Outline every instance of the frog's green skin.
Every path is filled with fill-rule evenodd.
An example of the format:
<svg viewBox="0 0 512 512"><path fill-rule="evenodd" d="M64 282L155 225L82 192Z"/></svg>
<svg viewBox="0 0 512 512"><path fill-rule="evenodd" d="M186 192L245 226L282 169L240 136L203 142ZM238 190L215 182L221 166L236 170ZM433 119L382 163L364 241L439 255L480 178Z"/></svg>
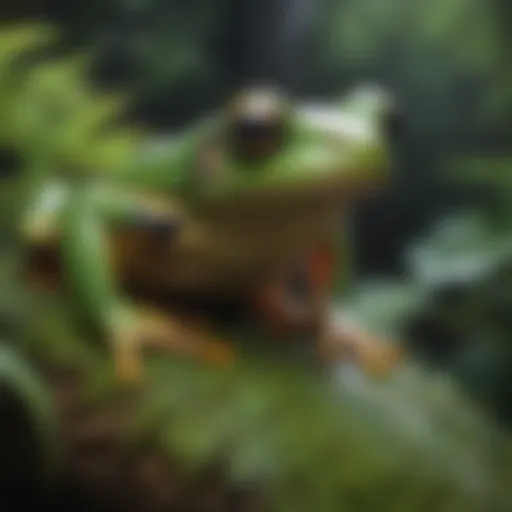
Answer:
<svg viewBox="0 0 512 512"><path fill-rule="evenodd" d="M111 333L129 321L131 308L118 289L120 278L133 279L171 291L192 294L224 293L243 296L249 294L266 274L312 248L317 241L334 237L333 225L336 215L348 202L373 185L381 183L388 177L390 158L383 126L387 105L383 98L369 92L352 94L336 107L291 107L286 121L287 143L276 154L256 162L242 162L227 151L222 152L219 161L203 169L197 160L205 144L222 136L226 121L221 114L200 122L178 138L164 154L143 158L110 183L91 183L74 190L52 183L40 192L27 214L23 228L31 244L52 243L50 239L59 240L65 270L74 292L73 298L82 313L103 330ZM142 241L135 250L121 227L128 226L142 214L157 219L165 219L178 228L155 250ZM164 205L143 199L142 193L157 195ZM110 245L116 262L112 267Z"/></svg>

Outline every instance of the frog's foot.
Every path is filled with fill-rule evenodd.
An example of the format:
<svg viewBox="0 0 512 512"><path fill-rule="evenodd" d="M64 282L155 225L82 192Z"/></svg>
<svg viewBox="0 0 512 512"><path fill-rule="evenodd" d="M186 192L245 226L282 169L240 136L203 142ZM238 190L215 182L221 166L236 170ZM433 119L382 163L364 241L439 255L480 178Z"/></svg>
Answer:
<svg viewBox="0 0 512 512"><path fill-rule="evenodd" d="M129 383L137 384L141 382L143 378L143 365L140 351L140 347L135 344L135 338L127 334L124 336L119 336L115 341L113 351L115 373L120 380L125 383Z"/></svg>
<svg viewBox="0 0 512 512"><path fill-rule="evenodd" d="M358 328L351 326L349 327L340 323L328 327L320 337L319 344L320 359L330 364L349 359L355 361L363 370L366 374L372 377L383 377L387 375L403 361L405 355L401 347L394 343L388 342Z"/></svg>
<svg viewBox="0 0 512 512"><path fill-rule="evenodd" d="M138 345L131 340L125 340L119 348L117 354L118 367L122 377L136 377L141 375L138 352L149 351L168 354L182 355L218 366L227 366L233 363L235 356L233 348L226 342L216 340L206 327L198 323L187 322L181 318L174 317L166 312L147 309L137 311L137 320L136 325L131 334L136 337Z"/></svg>

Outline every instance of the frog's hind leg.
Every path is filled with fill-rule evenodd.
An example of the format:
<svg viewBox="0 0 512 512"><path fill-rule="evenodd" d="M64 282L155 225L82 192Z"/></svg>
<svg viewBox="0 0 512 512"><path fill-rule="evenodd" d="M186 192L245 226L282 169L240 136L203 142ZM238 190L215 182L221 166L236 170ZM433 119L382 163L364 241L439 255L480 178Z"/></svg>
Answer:
<svg viewBox="0 0 512 512"><path fill-rule="evenodd" d="M255 305L264 320L274 332L282 333L291 329L305 329L310 331L315 341L320 359L327 364L334 364L348 359L354 360L368 375L377 376L386 374L402 360L403 356L402 350L395 344L388 343L358 326L353 325L333 315L329 304L335 275L335 256L326 245L311 253L300 269L303 287L301 300L299 302L297 291L293 286L295 274L290 266L284 273L277 274L258 290Z"/></svg>

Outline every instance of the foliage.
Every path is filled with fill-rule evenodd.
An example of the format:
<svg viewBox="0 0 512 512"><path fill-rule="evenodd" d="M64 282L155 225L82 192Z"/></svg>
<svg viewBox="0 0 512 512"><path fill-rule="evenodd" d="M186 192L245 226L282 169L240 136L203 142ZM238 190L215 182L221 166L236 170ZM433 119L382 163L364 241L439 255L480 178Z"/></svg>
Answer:
<svg viewBox="0 0 512 512"><path fill-rule="evenodd" d="M127 103L120 97L97 96L86 83L86 58L71 58L51 59L37 58L34 52L48 37L49 32L46 27L28 25L21 28L9 27L3 29L0 44L3 56L0 62L2 66L2 95L3 116L2 137L3 141L26 158L32 166L35 161L42 162L57 172L83 166L93 169L109 169L130 157L131 139L122 140L123 133L112 129L107 131Z"/></svg>
<svg viewBox="0 0 512 512"><path fill-rule="evenodd" d="M435 328L434 335L445 339L444 351L452 361L451 370L480 403L509 424L512 417L510 402L512 395L512 382L509 377L512 363L512 346L509 341L512 333L509 311L512 298L511 266L512 250L509 233L511 228L510 217L506 215L507 209L498 209L498 217L493 207L494 215L488 215L482 209L447 217L436 223L429 234L411 246L408 251L409 269L409 278L423 294L423 307L403 322L412 325L417 322L424 327L429 324ZM505 184L500 187L497 175L491 164L488 175L469 173L467 177L471 182L476 177L496 190L506 205L509 191L506 185L508 175L502 174ZM438 350L432 340L426 339L425 343Z"/></svg>
<svg viewBox="0 0 512 512"><path fill-rule="evenodd" d="M53 59L45 58L40 47L55 40L55 34L44 25L28 25L4 27L0 37L0 106L2 117L0 132L2 159L2 221L4 233L10 232L17 224L13 217L19 214L29 195L49 176L61 176L67 179L76 179L85 174L116 172L130 161L142 135L135 130L121 128L116 120L127 102L120 95L110 96L93 91L86 81L86 57Z"/></svg>
<svg viewBox="0 0 512 512"><path fill-rule="evenodd" d="M363 62L374 59L378 60L378 52L400 51L402 57L410 58L412 51L427 47L433 50L448 49L452 58L467 58L473 66L493 64L491 54L495 49L495 40L496 24L491 10L486 6L473 0L452 0L427 4L417 1L392 0L387 2L379 2L375 0L366 0L358 2L352 0L347 2L336 2L333 9L335 18L342 21L340 25L328 27L332 30L326 35L332 44L330 50L338 55L343 51L347 59ZM471 35L463 27L471 26L475 28Z"/></svg>

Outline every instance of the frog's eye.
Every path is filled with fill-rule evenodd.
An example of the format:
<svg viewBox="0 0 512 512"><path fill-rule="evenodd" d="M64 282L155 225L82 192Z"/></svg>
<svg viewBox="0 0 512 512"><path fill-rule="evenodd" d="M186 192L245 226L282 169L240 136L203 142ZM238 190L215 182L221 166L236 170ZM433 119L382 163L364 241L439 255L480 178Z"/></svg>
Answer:
<svg viewBox="0 0 512 512"><path fill-rule="evenodd" d="M284 142L287 123L287 113L286 102L275 90L249 90L241 93L234 101L229 113L228 139L234 155L247 160L261 159L275 154L282 146Z"/></svg>

